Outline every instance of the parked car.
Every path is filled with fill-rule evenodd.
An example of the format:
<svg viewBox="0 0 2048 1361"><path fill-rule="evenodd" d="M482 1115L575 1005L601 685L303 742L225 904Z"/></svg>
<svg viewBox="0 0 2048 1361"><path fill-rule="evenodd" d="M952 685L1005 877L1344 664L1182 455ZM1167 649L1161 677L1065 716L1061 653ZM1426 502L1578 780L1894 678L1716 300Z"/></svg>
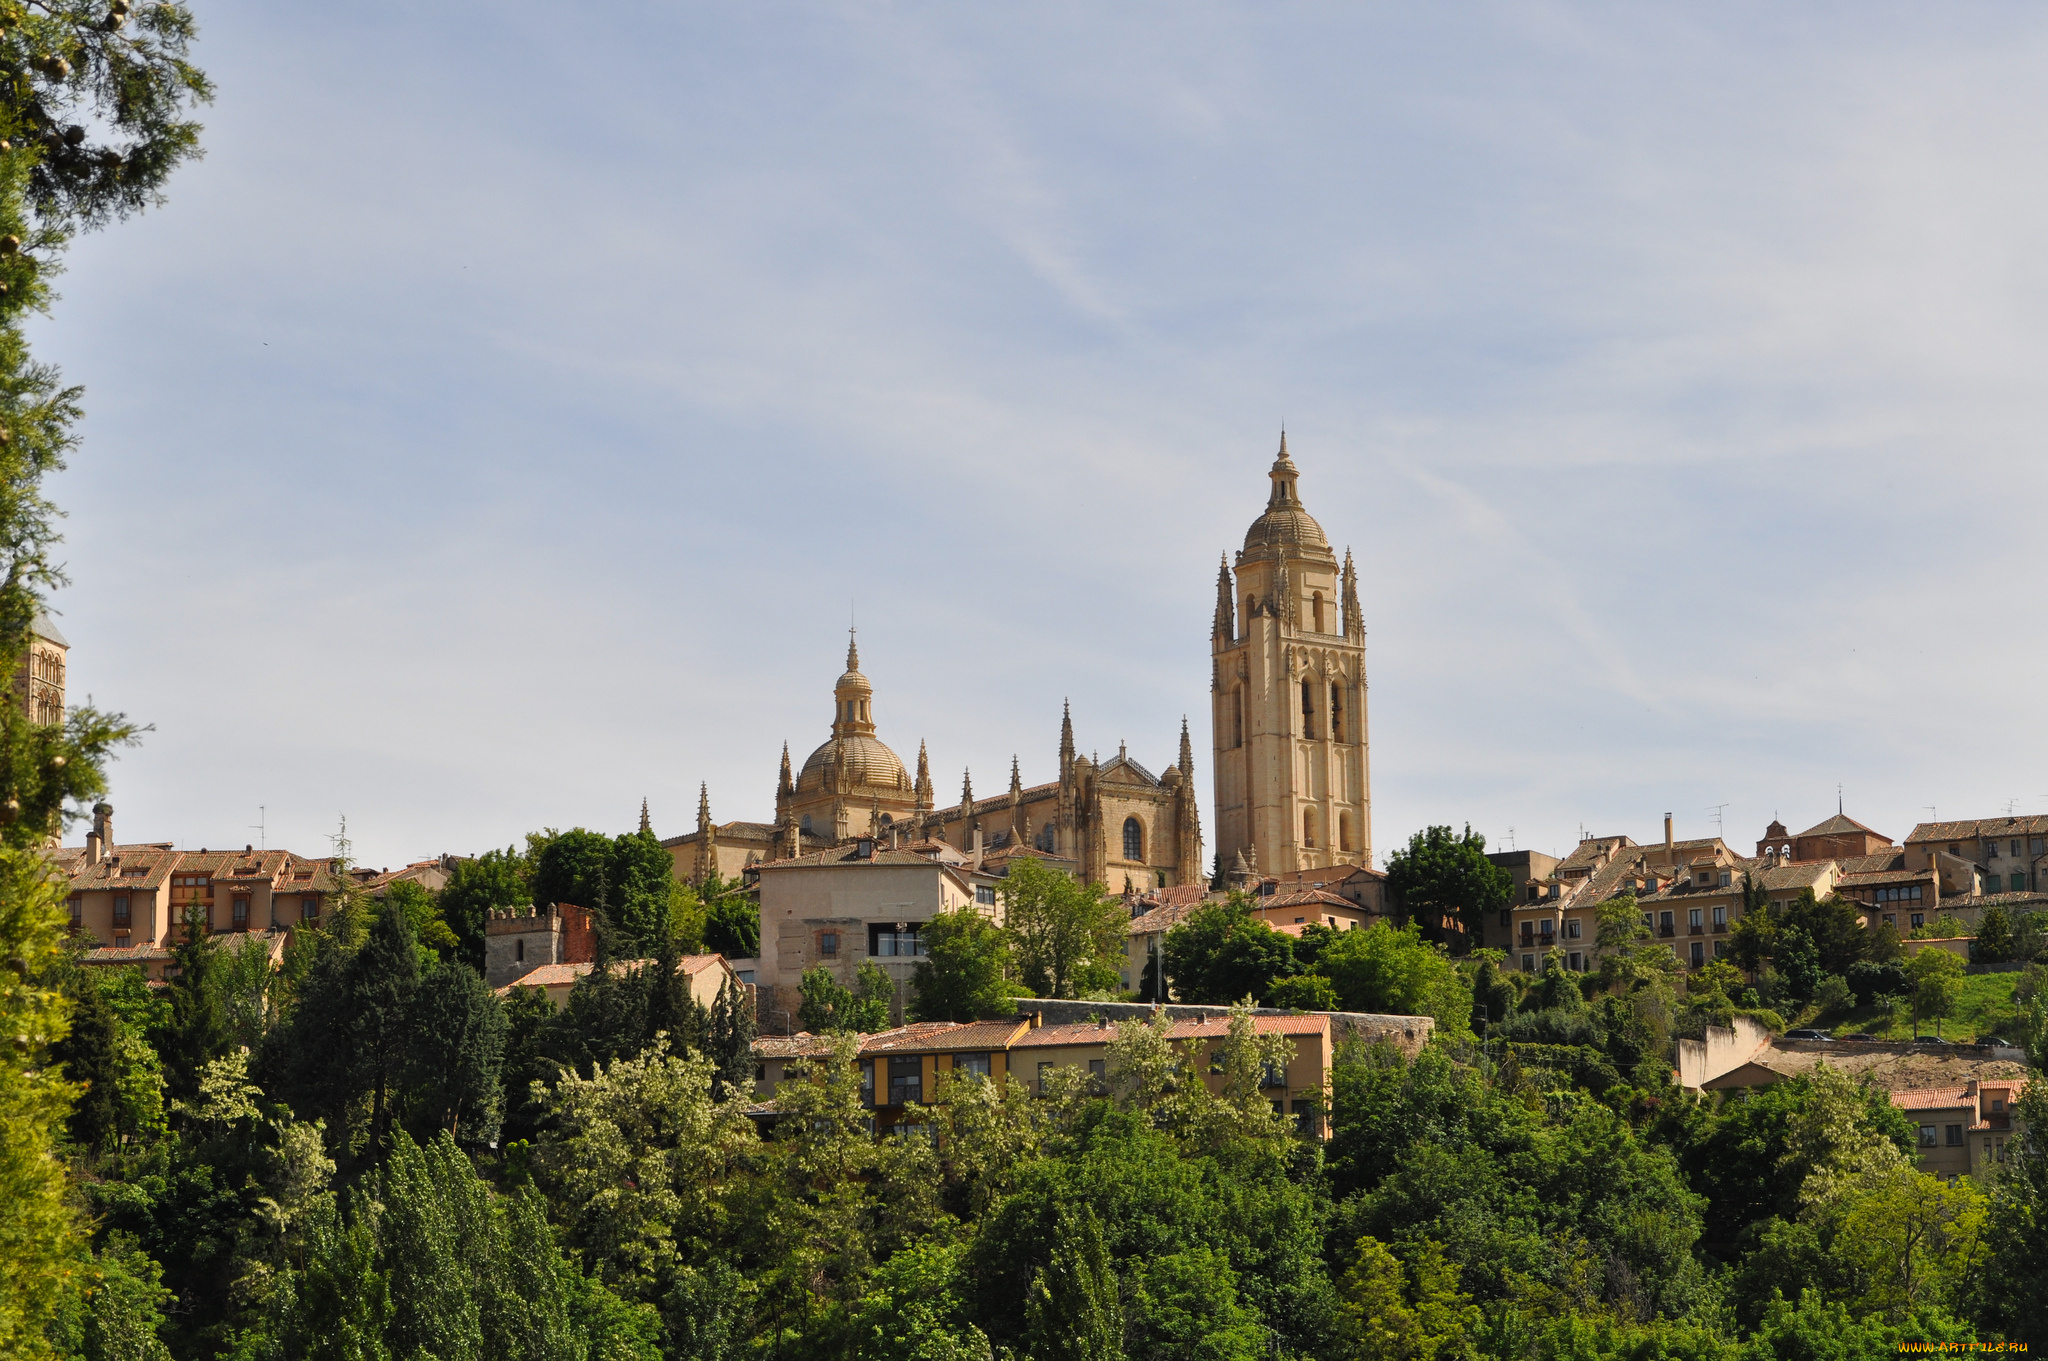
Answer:
<svg viewBox="0 0 2048 1361"><path fill-rule="evenodd" d="M2010 1048L2015 1047L2006 1039L1995 1037L1981 1037L1976 1041L1979 1047L1997 1047Z"/></svg>
<svg viewBox="0 0 2048 1361"><path fill-rule="evenodd" d="M1868 1042L1874 1042L1879 1041L1880 1037L1870 1032L1857 1032L1841 1038L1849 1041Z"/></svg>
<svg viewBox="0 0 2048 1361"><path fill-rule="evenodd" d="M1785 1039L1828 1042L1833 1039L1828 1033L1819 1029L1804 1028L1785 1031Z"/></svg>
<svg viewBox="0 0 2048 1361"><path fill-rule="evenodd" d="M1939 1037L1922 1035L1915 1036L1911 1042L1916 1045L1935 1046L1948 1046L1951 1042Z"/></svg>

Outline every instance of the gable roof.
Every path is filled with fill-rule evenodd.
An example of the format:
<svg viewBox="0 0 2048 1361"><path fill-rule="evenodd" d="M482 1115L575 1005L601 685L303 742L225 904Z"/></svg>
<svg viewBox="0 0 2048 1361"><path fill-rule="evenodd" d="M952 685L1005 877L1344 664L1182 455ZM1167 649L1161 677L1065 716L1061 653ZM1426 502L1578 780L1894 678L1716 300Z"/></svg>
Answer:
<svg viewBox="0 0 2048 1361"><path fill-rule="evenodd" d="M1906 837L1907 843L1972 840L1987 836L2026 836L2048 834L2048 816L2008 816L1990 818L1917 824Z"/></svg>
<svg viewBox="0 0 2048 1361"><path fill-rule="evenodd" d="M1796 835L1795 839L1808 837L1847 834L1859 832L1878 837L1889 844L1890 838L1843 814L1839 813Z"/></svg>

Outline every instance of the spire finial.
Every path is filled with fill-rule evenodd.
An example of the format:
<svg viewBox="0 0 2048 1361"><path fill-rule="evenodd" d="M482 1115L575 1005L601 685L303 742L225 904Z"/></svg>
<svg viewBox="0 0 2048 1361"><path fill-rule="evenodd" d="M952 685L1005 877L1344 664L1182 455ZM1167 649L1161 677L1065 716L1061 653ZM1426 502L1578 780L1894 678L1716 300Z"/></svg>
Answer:
<svg viewBox="0 0 2048 1361"><path fill-rule="evenodd" d="M857 650L857 629L850 626L849 631L849 649L847 663L847 671L859 671L859 662Z"/></svg>
<svg viewBox="0 0 2048 1361"><path fill-rule="evenodd" d="M644 833L651 833L651 827L648 800L643 796L642 808L640 813L639 832Z"/></svg>

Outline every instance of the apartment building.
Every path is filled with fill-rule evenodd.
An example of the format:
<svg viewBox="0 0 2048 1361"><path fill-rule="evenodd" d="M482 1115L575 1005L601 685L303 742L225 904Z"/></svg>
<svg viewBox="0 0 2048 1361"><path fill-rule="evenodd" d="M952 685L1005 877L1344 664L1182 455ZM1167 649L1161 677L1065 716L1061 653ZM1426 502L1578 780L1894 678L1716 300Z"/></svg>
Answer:
<svg viewBox="0 0 2048 1361"><path fill-rule="evenodd" d="M1962 892L1980 894L2048 892L2048 816L2007 816L1919 824L1906 836L1906 862L1916 869L1938 869L1947 860L1974 870L1980 882Z"/></svg>

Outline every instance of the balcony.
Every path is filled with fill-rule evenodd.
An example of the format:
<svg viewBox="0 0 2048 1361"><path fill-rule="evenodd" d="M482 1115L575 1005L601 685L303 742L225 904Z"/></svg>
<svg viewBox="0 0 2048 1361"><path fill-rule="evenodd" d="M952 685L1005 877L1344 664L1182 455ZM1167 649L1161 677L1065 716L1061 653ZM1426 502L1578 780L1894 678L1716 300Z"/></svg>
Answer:
<svg viewBox="0 0 2048 1361"><path fill-rule="evenodd" d="M1688 934L1692 936L1697 936L1702 935L1706 932L1704 926L1700 924L1690 924L1688 930Z"/></svg>
<svg viewBox="0 0 2048 1361"><path fill-rule="evenodd" d="M1729 929L1727 922L1716 922L1713 926L1713 933L1717 935L1726 934Z"/></svg>
<svg viewBox="0 0 2048 1361"><path fill-rule="evenodd" d="M1676 934L1676 930L1674 925L1670 924L1662 924L1657 929L1658 936L1662 938L1673 938Z"/></svg>

